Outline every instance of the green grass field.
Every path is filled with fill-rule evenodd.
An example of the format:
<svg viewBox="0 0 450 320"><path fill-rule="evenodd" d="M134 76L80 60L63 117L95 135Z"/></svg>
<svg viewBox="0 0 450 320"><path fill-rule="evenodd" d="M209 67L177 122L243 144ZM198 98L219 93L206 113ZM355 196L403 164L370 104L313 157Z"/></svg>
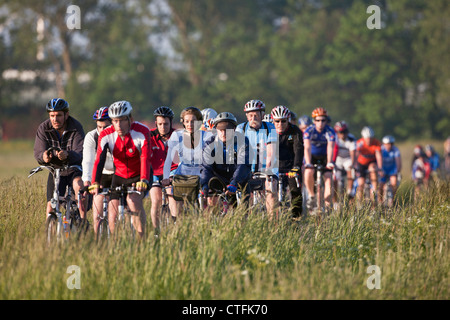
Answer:
<svg viewBox="0 0 450 320"><path fill-rule="evenodd" d="M25 152L32 153L32 143L21 147L0 146L1 156L0 197L3 201L0 211L0 299L192 299L196 300L251 299L261 300L336 299L433 299L446 300L450 298L449 274L450 266L449 244L450 184L446 182L432 188L417 199L412 200L410 184L405 180L400 193L399 206L392 210L345 207L329 216L318 225L311 216L294 223L284 216L274 222L258 215L251 215L246 219L242 210L222 219L203 214L191 213L161 233L157 241L150 230L145 241L138 243L126 237L120 237L106 245L101 246L95 242L91 232L82 239L50 248L46 246L43 232L45 205L45 172L27 179L28 170L37 163L25 159ZM67 270L71 266L79 267L80 290L67 288L73 274ZM14 170L4 169L6 158L14 163ZM377 266L380 273L371 272L370 266ZM148 198L145 203L148 214L150 205ZM380 289L370 287L377 284Z"/></svg>

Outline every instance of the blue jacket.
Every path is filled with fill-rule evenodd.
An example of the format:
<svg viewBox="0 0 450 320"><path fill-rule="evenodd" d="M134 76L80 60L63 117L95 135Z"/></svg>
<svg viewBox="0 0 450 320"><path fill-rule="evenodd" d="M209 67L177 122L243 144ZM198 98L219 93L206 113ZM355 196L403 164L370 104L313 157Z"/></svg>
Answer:
<svg viewBox="0 0 450 320"><path fill-rule="evenodd" d="M239 133L236 132L233 145L228 148L226 144L219 140L217 136L212 137L206 141L203 151L203 155L200 178L201 186L202 190L208 189L208 183L211 178L215 176L223 180L227 185L231 184L238 187L238 184L245 185L248 181L251 175L251 166L249 162L249 145L247 137L242 136L238 138Z"/></svg>

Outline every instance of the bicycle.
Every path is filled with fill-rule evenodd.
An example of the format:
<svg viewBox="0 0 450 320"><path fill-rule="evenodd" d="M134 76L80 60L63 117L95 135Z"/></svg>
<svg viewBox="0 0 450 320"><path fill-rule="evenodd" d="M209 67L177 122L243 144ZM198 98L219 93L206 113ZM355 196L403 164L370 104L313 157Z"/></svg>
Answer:
<svg viewBox="0 0 450 320"><path fill-rule="evenodd" d="M285 189L284 183L285 179L282 178L285 177L289 177L289 173L279 173L278 186L278 199L280 206L291 207L291 205L290 201L292 200L290 196L290 192L288 192L288 185ZM299 179L300 175L299 173L295 173L295 178L296 184L298 189L300 189L300 183Z"/></svg>
<svg viewBox="0 0 450 320"><path fill-rule="evenodd" d="M98 215L97 237L97 241L103 241L110 238L111 231L110 230L108 216L108 205L109 201L108 198L111 194L111 190L108 188L102 188L102 189L99 193L99 195L103 195L102 215Z"/></svg>
<svg viewBox="0 0 450 320"><path fill-rule="evenodd" d="M213 177L209 180L208 185L208 187L210 191L209 197L217 197L218 199L218 205L217 205L220 216L225 216L229 211L229 210L231 203L229 196L226 193L226 187L225 183L217 177ZM237 198L238 204L240 200L237 196Z"/></svg>
<svg viewBox="0 0 450 320"><path fill-rule="evenodd" d="M260 172L254 172L251 177L248 183L250 187L250 193L252 201L250 207L250 212L261 212L263 217L266 210L265 204L266 200L265 189L265 181L267 180L270 184L270 190L273 190L273 176Z"/></svg>
<svg viewBox="0 0 450 320"><path fill-rule="evenodd" d="M320 218L322 214L320 213L325 213L326 209L325 205L324 190L325 188L324 175L326 168L324 165L319 163L320 164L315 164L310 168L314 168L314 196L312 199L308 199L308 211L311 216L316 216L316 215Z"/></svg>
<svg viewBox="0 0 450 320"><path fill-rule="evenodd" d="M41 166L32 169L28 177L29 178L35 174L46 169L53 175L54 183L54 187L52 199L50 200L53 211L46 217L45 227L47 238L47 243L50 244L56 241L58 242L69 239L71 233L74 233L84 225L80 215L77 203L73 198L73 187L68 183L65 196L60 196L59 191L61 172L75 168L81 171L82 170L81 166L75 165L66 165L61 168L56 168L52 166L41 165ZM65 210L64 215L60 208L64 204ZM89 225L88 221L86 219L86 230L88 229ZM81 192L78 196L80 201ZM48 150L52 151L55 147Z"/></svg>
<svg viewBox="0 0 450 320"><path fill-rule="evenodd" d="M126 207L126 199L128 194L142 194L133 187L129 187L122 185L112 189L119 194L119 198L118 215L117 221L119 228L123 231L129 231L132 235L133 239L135 235L135 229L131 217L131 216L136 214L132 212ZM127 226L125 214L128 214L130 219L129 230Z"/></svg>

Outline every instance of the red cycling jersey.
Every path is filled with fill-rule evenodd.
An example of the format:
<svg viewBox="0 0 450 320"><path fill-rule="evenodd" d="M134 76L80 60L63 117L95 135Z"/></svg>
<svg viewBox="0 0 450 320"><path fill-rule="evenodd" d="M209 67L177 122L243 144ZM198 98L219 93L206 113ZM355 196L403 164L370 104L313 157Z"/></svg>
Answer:
<svg viewBox="0 0 450 320"><path fill-rule="evenodd" d="M361 165L365 165L366 166L372 162L376 162L376 158L375 156L376 152L381 152L381 143L378 139L373 138L370 145L366 144L364 139L362 138L357 141L356 145L356 149L359 153L357 160Z"/></svg>
<svg viewBox="0 0 450 320"><path fill-rule="evenodd" d="M151 150L152 148L151 162L153 170L153 175L158 176L163 175L163 170L165 161L168 152L167 139L166 143L162 140L157 128L151 130L150 134ZM178 166L178 164L172 162L171 171L176 169ZM175 130L176 129L171 129L168 135L170 137Z"/></svg>
<svg viewBox="0 0 450 320"><path fill-rule="evenodd" d="M141 180L145 180L150 181L151 162L150 131L148 127L138 122L132 122L130 129L123 139L119 137L113 126L111 126L102 131L99 137L98 147L92 175L94 182L100 183L102 172L108 148L113 157L115 169L115 175L119 176L126 179L133 178L139 176Z"/></svg>

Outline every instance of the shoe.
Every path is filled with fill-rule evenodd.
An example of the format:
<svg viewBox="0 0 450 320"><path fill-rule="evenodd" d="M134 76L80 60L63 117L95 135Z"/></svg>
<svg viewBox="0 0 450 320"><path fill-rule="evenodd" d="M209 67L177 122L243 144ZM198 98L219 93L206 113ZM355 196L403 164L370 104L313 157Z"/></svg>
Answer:
<svg viewBox="0 0 450 320"><path fill-rule="evenodd" d="M315 204L315 200L314 198L310 198L307 200L307 204L306 205L308 210L312 210L314 208Z"/></svg>

